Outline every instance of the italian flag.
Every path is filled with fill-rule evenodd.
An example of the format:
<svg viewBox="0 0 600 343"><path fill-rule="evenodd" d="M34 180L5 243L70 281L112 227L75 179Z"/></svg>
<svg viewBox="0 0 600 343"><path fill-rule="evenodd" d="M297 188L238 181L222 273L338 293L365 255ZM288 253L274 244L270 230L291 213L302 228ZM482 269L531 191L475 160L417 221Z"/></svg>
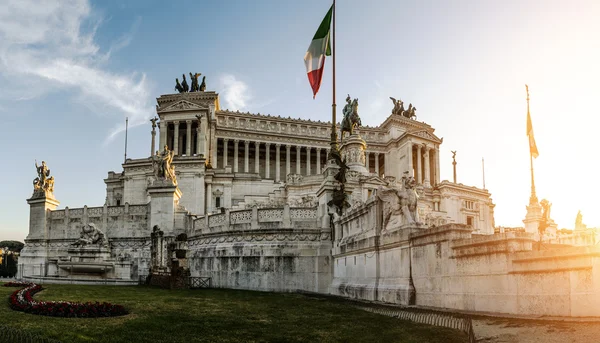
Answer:
<svg viewBox="0 0 600 343"><path fill-rule="evenodd" d="M330 31L333 8L333 5L332 5L319 27L305 55L304 60L306 67L309 81L313 90L313 98L315 98L320 87L324 68L325 56L331 56L331 51L329 42L330 40Z"/></svg>

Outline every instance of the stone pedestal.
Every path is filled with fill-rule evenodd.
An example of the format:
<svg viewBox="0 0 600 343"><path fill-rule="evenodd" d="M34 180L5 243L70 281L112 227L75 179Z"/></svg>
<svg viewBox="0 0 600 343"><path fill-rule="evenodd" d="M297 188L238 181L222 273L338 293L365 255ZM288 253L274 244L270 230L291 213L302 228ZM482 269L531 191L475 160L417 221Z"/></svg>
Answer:
<svg viewBox="0 0 600 343"><path fill-rule="evenodd" d="M530 201L530 203L527 207L527 213L525 219L522 221L525 225L525 232L532 233L537 235L539 234L538 229L539 225L542 220L543 216L542 211L542 206L536 201Z"/></svg>
<svg viewBox="0 0 600 343"><path fill-rule="evenodd" d="M368 172L365 165L366 161L365 152L367 146L365 141L361 138L359 134L355 133L345 138L341 146L340 151L343 160L345 159L347 165L349 170L358 172L367 176Z"/></svg>
<svg viewBox="0 0 600 343"><path fill-rule="evenodd" d="M335 180L335 176L339 171L340 168L333 159L329 159L323 173L325 177L316 195L318 199L318 218L320 218L320 225L322 230L330 231L330 218L331 214L329 212L328 204L333 198L333 193L336 189L336 184L339 189L339 183Z"/></svg>
<svg viewBox="0 0 600 343"><path fill-rule="evenodd" d="M47 229L48 231L47 214L47 210L54 211L58 206L60 202L50 195L36 193L33 197L27 200L27 202L30 206L30 210L29 233L26 240L47 239Z"/></svg>
<svg viewBox="0 0 600 343"><path fill-rule="evenodd" d="M156 226L163 231L165 236L174 236L175 212L182 194L178 187L169 180L158 180L148 187L148 192L150 196L150 217L148 221L150 230Z"/></svg>

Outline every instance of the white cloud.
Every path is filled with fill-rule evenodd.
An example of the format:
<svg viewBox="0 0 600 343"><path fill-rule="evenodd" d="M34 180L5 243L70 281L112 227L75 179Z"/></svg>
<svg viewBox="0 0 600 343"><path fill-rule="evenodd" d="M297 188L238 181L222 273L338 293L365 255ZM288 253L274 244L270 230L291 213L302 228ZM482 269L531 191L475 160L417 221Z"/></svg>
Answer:
<svg viewBox="0 0 600 343"><path fill-rule="evenodd" d="M104 64L109 58L112 52L123 48L129 44L140 22L136 20L131 30L112 45L107 53L102 54L93 39L101 21L91 8L88 1L63 0L58 1L9 0L0 7L0 74L12 84L2 86L10 91L3 93L13 96L13 100L36 97L59 87L74 90L78 100L88 104L90 108L100 108L109 113L116 113L129 117L130 125L135 126L146 122L153 112L149 88L144 74L120 74L105 70ZM124 125L120 125L112 130L106 140L110 140L124 129Z"/></svg>
<svg viewBox="0 0 600 343"><path fill-rule="evenodd" d="M226 74L221 76L219 81L222 89L221 94L224 100L224 108L231 110L240 110L247 109L248 101L250 101L251 97L248 90L248 86L243 81L239 80L233 75L229 74Z"/></svg>

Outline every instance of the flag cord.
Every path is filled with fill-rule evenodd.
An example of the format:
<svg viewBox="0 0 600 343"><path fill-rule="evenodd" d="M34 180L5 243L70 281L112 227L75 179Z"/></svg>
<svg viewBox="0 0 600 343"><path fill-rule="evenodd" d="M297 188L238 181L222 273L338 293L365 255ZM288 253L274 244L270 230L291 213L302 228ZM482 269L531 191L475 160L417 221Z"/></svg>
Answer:
<svg viewBox="0 0 600 343"><path fill-rule="evenodd" d="M336 119L336 73L335 75L336 66L335 62L336 58L335 49L336 49L335 34L335 17L336 11L335 4L335 0L333 0L333 10L332 14L333 18L332 41L333 48L332 49L332 107L332 117L331 147L331 151L337 151L337 142Z"/></svg>

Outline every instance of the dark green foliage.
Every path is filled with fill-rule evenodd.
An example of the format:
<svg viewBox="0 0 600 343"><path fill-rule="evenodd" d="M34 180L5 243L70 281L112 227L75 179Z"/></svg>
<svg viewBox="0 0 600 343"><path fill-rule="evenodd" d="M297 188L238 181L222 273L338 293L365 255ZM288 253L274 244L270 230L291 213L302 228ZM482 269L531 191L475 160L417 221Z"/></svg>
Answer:
<svg viewBox="0 0 600 343"><path fill-rule="evenodd" d="M18 241L14 241L6 240L4 241L0 241L0 249L7 248L11 251L16 252L20 252L24 246L24 243Z"/></svg>

